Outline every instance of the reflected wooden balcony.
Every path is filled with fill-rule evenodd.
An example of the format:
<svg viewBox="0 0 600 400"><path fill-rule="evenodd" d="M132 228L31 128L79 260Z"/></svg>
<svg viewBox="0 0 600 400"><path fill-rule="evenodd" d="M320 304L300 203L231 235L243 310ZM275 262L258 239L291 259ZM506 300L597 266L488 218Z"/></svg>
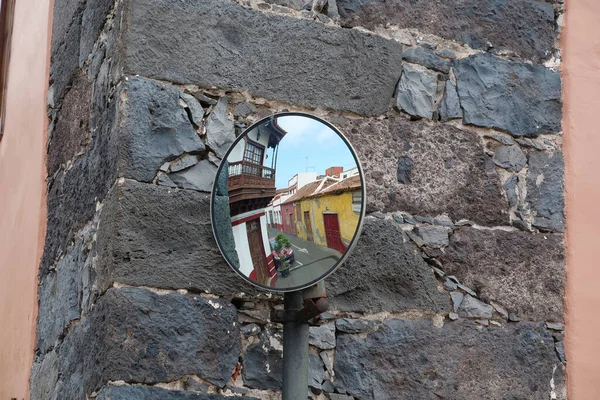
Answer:
<svg viewBox="0 0 600 400"><path fill-rule="evenodd" d="M261 165L254 164L244 161L229 163L229 173L228 184L229 200L232 212L232 215L244 212L266 207L269 202L275 195L276 190L275 183L275 170Z"/></svg>

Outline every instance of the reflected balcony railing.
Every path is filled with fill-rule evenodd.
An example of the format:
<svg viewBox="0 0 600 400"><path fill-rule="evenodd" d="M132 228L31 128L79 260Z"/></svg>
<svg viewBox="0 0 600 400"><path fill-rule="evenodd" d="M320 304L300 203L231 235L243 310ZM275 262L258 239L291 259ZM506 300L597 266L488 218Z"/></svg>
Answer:
<svg viewBox="0 0 600 400"><path fill-rule="evenodd" d="M275 170L261 165L255 164L245 161L240 161L238 162L229 163L228 173L229 171L228 185L229 191L237 189L249 189L253 188L268 189L275 189Z"/></svg>

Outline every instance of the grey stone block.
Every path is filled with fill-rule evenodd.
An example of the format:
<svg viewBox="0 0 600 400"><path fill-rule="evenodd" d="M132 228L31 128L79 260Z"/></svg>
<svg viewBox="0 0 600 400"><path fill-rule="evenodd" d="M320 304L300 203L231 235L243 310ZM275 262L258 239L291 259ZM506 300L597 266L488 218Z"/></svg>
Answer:
<svg viewBox="0 0 600 400"><path fill-rule="evenodd" d="M335 348L335 323L331 322L320 326L313 326L309 327L309 344L323 350L326 350Z"/></svg>
<svg viewBox="0 0 600 400"><path fill-rule="evenodd" d="M455 275L467 286L475 288L481 299L488 303L495 301L526 320L545 320L563 321L563 303L565 275L563 235L557 234L536 234L518 231L508 232L499 230L487 231L462 226L452 234L449 245L440 259L446 273Z"/></svg>
<svg viewBox="0 0 600 400"><path fill-rule="evenodd" d="M449 62L438 56L431 50L423 47L417 46L405 50L402 55L402 59L410 63L420 64L425 67L447 74L449 73L452 64Z"/></svg>
<svg viewBox="0 0 600 400"><path fill-rule="evenodd" d="M417 234L422 238L426 245L435 248L441 248L448 245L448 231L445 227L431 226L420 226L416 228Z"/></svg>
<svg viewBox="0 0 600 400"><path fill-rule="evenodd" d="M417 252L413 244L403 241L402 230L397 224L390 220L366 219L363 232L357 246L344 265L326 280L327 291L330 307L342 311L373 312L386 311L399 312L417 309L432 313L440 313L449 311L449 296L437 290L437 282L432 271Z"/></svg>
<svg viewBox="0 0 600 400"><path fill-rule="evenodd" d="M365 321L357 319L347 318L341 318L336 321L336 330L347 333L358 333L366 331L375 324L371 321Z"/></svg>
<svg viewBox="0 0 600 400"><path fill-rule="evenodd" d="M558 394L564 390L564 369L555 353L553 340L542 324L524 323L509 325L503 329L478 329L473 321L459 320L437 328L428 320L390 320L378 331L369 333L364 340L357 335L340 335L334 366L336 377L345 388L349 395L366 400L389 398L393 392L393 398L458 398L468 400L477 400L485 398L514 398L541 399L548 396L548 383L553 377Z"/></svg>
<svg viewBox="0 0 600 400"><path fill-rule="evenodd" d="M459 308L459 315L463 317L474 318L492 318L494 310L492 306L484 303L468 294L464 296L464 297Z"/></svg>
<svg viewBox="0 0 600 400"><path fill-rule="evenodd" d="M258 292L238 277L224 261L214 241L209 212L209 196L195 191L175 190L165 187L125 180L122 184L116 186L103 212L98 239L99 255L98 268L101 279L100 287L108 287L115 281L131 285L178 289L183 288L209 292L230 297L244 293L249 297Z"/></svg>
<svg viewBox="0 0 600 400"><path fill-rule="evenodd" d="M551 231L560 232L564 231L564 164L562 152L558 151L552 153L548 152L534 151L529 152L529 168L527 174L527 200L530 204L535 216L533 225L545 231Z"/></svg>
<svg viewBox="0 0 600 400"><path fill-rule="evenodd" d="M505 130L514 136L526 136L535 137L542 133L557 133L561 131L562 108L560 74L539 65L506 61L488 54L480 54L457 61L454 69L457 81L458 92L464 113L464 123Z"/></svg>
<svg viewBox="0 0 600 400"><path fill-rule="evenodd" d="M447 121L453 119L462 118L462 111L460 107L460 102L457 91L456 86L448 79L445 84L445 92L439 106L440 119L443 121Z"/></svg>
<svg viewBox="0 0 600 400"><path fill-rule="evenodd" d="M431 119L435 110L435 100L438 83L438 74L423 67L409 64L404 64L396 96L396 104L398 108L403 110L411 115Z"/></svg>
<svg viewBox="0 0 600 400"><path fill-rule="evenodd" d="M497 149L494 154L493 159L494 163L498 166L509 170L513 172L518 172L524 167L527 162L527 158L519 146L515 145L510 146L502 146Z"/></svg>
<svg viewBox="0 0 600 400"><path fill-rule="evenodd" d="M186 93L180 93L180 97L184 102L188 108L189 116L196 127L200 127L201 126L205 111L204 110L198 99L191 95Z"/></svg>
<svg viewBox="0 0 600 400"><path fill-rule="evenodd" d="M169 174L169 178L177 187L185 189L191 189L206 192L211 192L213 185L217 168L217 167L207 160L203 160L192 167L182 171Z"/></svg>
<svg viewBox="0 0 600 400"><path fill-rule="evenodd" d="M340 124L340 128L348 137L357 152L365 171L367 190L367 212L380 211L391 212L404 211L414 215L432 215L446 214L454 221L469 219L480 225L507 225L506 202L503 198L499 179L493 164L482 148L479 138L471 133L446 124L433 124L417 121L408 121L404 118L391 117L384 120L365 119ZM410 184L399 183L397 178L398 160L402 157L409 157L412 163Z"/></svg>
<svg viewBox="0 0 600 400"><path fill-rule="evenodd" d="M121 92L121 97L126 99L122 104L121 110L120 135L121 176L145 182L152 182L160 168L165 162L173 160L185 153L196 154L202 154L205 150L205 146L192 125L185 110L179 103L180 91L177 87L141 78L133 78L127 79Z"/></svg>
<svg viewBox="0 0 600 400"><path fill-rule="evenodd" d="M420 33L427 33L462 42L473 48L487 50L490 44L498 49L512 51L521 56L537 62L548 59L552 54L556 35L553 6L548 2L533 0L524 0L508 5L504 2L492 0L444 0L429 2L395 0L391 1L381 0L337 0L342 26L349 27L361 26L370 29L388 24L417 29Z"/></svg>
<svg viewBox="0 0 600 400"><path fill-rule="evenodd" d="M322 362L319 356L314 354L309 354L308 363L308 385L312 392L317 394L321 393L322 389L321 385L324 379L324 367Z"/></svg>
<svg viewBox="0 0 600 400"><path fill-rule="evenodd" d="M199 163L198 156L194 155L186 154L182 158L175 162L170 166L170 172L178 172L189 168ZM163 165L168 165L168 163L164 163ZM160 170L163 170L162 166Z"/></svg>
<svg viewBox="0 0 600 400"><path fill-rule="evenodd" d="M98 39L106 20L108 14L114 4L114 0L96 0L94 1L87 1L81 17L81 27L79 49L79 67L83 66L84 63L92 52L94 45Z"/></svg>
<svg viewBox="0 0 600 400"><path fill-rule="evenodd" d="M51 351L43 356L42 358L35 361L31 368L30 387L30 399L33 400L46 400L45 399L58 400L56 390L59 377L59 360L56 351Z"/></svg>
<svg viewBox="0 0 600 400"><path fill-rule="evenodd" d="M401 70L401 45L394 41L356 31L326 26L318 22L262 13L242 6L233 1L212 0L193 2L173 2L169 0L132 0L128 4L127 53L125 72L180 83L191 83L206 87L214 86L237 90L247 90L254 95L309 107L322 107L355 112L362 115L376 115L386 112Z"/></svg>
<svg viewBox="0 0 600 400"><path fill-rule="evenodd" d="M282 349L282 336L281 331L267 328L259 336L260 341L249 346L242 360L243 367L242 372L244 384L251 388L262 389L281 390L282 381L282 376L280 372L282 369L283 356ZM276 347L272 346L276 343Z"/></svg>
<svg viewBox="0 0 600 400"><path fill-rule="evenodd" d="M219 158L223 158L226 152L235 139L234 128L233 121L228 118L227 113L228 102L226 97L222 97L218 102L209 116L208 116L206 124L207 136L207 144L215 153Z"/></svg>
<svg viewBox="0 0 600 400"><path fill-rule="evenodd" d="M505 189L509 205L509 207L513 207L517 205L518 201L517 189L517 185L519 181L518 175L512 175L503 185L504 189Z"/></svg>
<svg viewBox="0 0 600 400"><path fill-rule="evenodd" d="M226 396L218 394L209 394L176 390L169 390L158 387L142 386L132 385L134 386L108 386L102 389L98 395L97 400L259 400L253 397Z"/></svg>

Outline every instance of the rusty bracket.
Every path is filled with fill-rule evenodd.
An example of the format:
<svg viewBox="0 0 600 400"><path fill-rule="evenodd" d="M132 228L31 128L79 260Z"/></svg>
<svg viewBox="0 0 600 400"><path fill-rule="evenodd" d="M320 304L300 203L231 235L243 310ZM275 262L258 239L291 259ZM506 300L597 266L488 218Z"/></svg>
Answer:
<svg viewBox="0 0 600 400"><path fill-rule="evenodd" d="M328 302L326 297L324 281L322 281L308 288L303 290L303 309L271 310L271 321L282 323L289 322L305 322L315 317L328 310Z"/></svg>

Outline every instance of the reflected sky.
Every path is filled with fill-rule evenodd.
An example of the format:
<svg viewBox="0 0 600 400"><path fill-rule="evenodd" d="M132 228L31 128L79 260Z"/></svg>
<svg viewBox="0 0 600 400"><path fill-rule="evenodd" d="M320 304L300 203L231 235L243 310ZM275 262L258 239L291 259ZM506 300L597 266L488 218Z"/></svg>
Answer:
<svg viewBox="0 0 600 400"><path fill-rule="evenodd" d="M342 139L331 129L317 120L303 116L283 116L277 118L278 124L288 132L279 145L276 170L276 188L287 188L289 179L299 172L315 172L319 175L324 174L326 169L332 166L341 166L346 170L357 166L351 153ZM264 163L270 165L273 150L269 150L269 160Z"/></svg>

